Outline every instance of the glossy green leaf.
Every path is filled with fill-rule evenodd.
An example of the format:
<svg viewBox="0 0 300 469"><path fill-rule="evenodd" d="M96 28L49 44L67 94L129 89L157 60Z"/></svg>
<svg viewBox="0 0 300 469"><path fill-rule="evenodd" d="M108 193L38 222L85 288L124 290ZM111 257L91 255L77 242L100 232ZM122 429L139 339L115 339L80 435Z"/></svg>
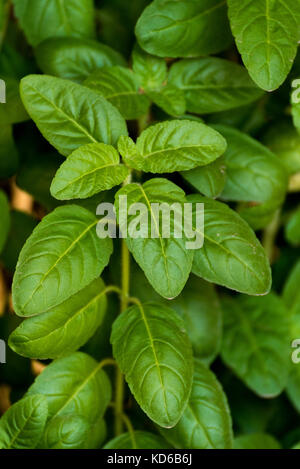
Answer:
<svg viewBox="0 0 300 469"><path fill-rule="evenodd" d="M45 369L35 380L28 390L27 395L32 396L39 394L45 396L48 403L48 420L46 431L49 425L55 418L73 414L83 416L90 425L93 425L104 413L111 398L111 385L106 373L102 370L102 366L89 356L81 352L77 352L66 357L55 360L49 365Z"/></svg>
<svg viewBox="0 0 300 469"><path fill-rule="evenodd" d="M9 346L18 354L26 357L43 359L56 358L66 355L77 350L90 339L102 322L106 311L106 303L105 286L101 279L97 279L91 284L48 312L40 314L24 321L11 335L9 341Z"/></svg>
<svg viewBox="0 0 300 469"><path fill-rule="evenodd" d="M194 356L199 359L204 363L208 365L216 358L220 350L222 334L222 315L221 306L215 289L213 285L202 280L192 275L188 281L181 295L172 301L168 301L168 305L173 309L183 318L186 329L193 348Z"/></svg>
<svg viewBox="0 0 300 469"><path fill-rule="evenodd" d="M228 22L226 2L222 0L205 0L201 2L197 0L191 0L188 2L179 2L176 0L154 0L144 11L137 23L136 28L136 35L140 45L143 49L152 54L160 56L175 57L193 57L203 55L207 55L219 52L227 48L230 44L232 39Z"/></svg>
<svg viewBox="0 0 300 469"><path fill-rule="evenodd" d="M290 367L290 318L283 302L274 293L270 293L267 297L253 298L242 296L234 299L225 297L222 302L224 326L221 355L223 360L239 377L249 388L262 397L273 397L281 393L286 386Z"/></svg>
<svg viewBox="0 0 300 469"><path fill-rule="evenodd" d="M103 67L117 65L125 65L125 60L120 54L106 45L95 41L79 38L70 38L54 37L46 40L39 44L35 50L35 54L39 67L44 73L80 82L87 78L90 74Z"/></svg>
<svg viewBox="0 0 300 469"><path fill-rule="evenodd" d="M67 156L81 145L100 142L115 145L119 137L127 134L126 123L117 110L103 98L93 91L75 83L55 77L35 75L29 75L21 81L21 94L23 102L29 114L45 138L63 155Z"/></svg>
<svg viewBox="0 0 300 469"><path fill-rule="evenodd" d="M284 167L277 156L256 140L241 132L233 128L219 125L213 127L220 132L226 139L227 143L227 149L224 156L225 160L227 176L225 186L222 195L222 199L233 201L239 201L262 203L272 201L276 201L277 208L283 202L287 188L287 175Z"/></svg>
<svg viewBox="0 0 300 469"><path fill-rule="evenodd" d="M36 394L36 395L26 397L16 403L6 411L0 420L0 449L35 449L40 439L46 423L47 417L47 402L44 396Z"/></svg>
<svg viewBox="0 0 300 469"><path fill-rule="evenodd" d="M173 429L159 429L162 434L175 448L192 449L231 449L233 442L232 426L229 408L226 397L219 382L217 380L214 374L198 361L195 361L194 380L191 395L187 406L178 424Z"/></svg>
<svg viewBox="0 0 300 469"><path fill-rule="evenodd" d="M34 46L38 44L48 37L59 36L67 37L71 36L86 37L93 37L95 33L93 4L93 0L49 0L45 1L37 0L13 0L15 14L19 20L20 24L24 31L29 43Z"/></svg>
<svg viewBox="0 0 300 469"><path fill-rule="evenodd" d="M286 0L276 2L268 0L228 0L228 10L231 27L240 53L252 79L264 90L271 91L279 87L287 76L291 68L296 55L299 36L300 1Z"/></svg>
<svg viewBox="0 0 300 469"><path fill-rule="evenodd" d="M45 431L41 445L42 449L83 449L90 430L90 425L84 418L78 415L69 414L69 415L58 416L52 419Z"/></svg>
<svg viewBox="0 0 300 469"><path fill-rule="evenodd" d="M173 310L159 303L149 303L144 305L134 305L123 312L114 323L112 331L111 340L113 347L113 353L123 373L136 400L149 418L162 427L172 427L179 421L186 406L191 392L193 371L192 350L182 320Z"/></svg>
<svg viewBox="0 0 300 469"><path fill-rule="evenodd" d="M3 249L9 232L10 224L10 217L8 200L6 195L1 189L0 191L0 211L1 215L0 234L0 253Z"/></svg>
<svg viewBox="0 0 300 469"><path fill-rule="evenodd" d="M226 180L226 171L225 158L222 156L211 163L207 165L200 167L195 168L187 171L181 172L182 177L192 186L196 189L201 193L207 197L214 198L218 197L222 192L224 188Z"/></svg>
<svg viewBox="0 0 300 469"><path fill-rule="evenodd" d="M268 293L271 287L271 272L269 262L263 248L248 224L235 212L226 205L220 202L197 195L192 195L186 199L194 204L194 211L196 212L196 203L204 203L204 214L205 218L204 233L204 244L202 248L195 251L193 267L192 272L206 280L249 295L263 295Z"/></svg>
<svg viewBox="0 0 300 469"><path fill-rule="evenodd" d="M148 181L142 185L135 183L124 186L116 195L116 209L119 222L127 215L128 219L126 243L136 261L142 269L153 288L162 296L166 298L176 297L182 290L187 280L191 270L193 258L193 251L186 249L186 238L184 234L181 238L174 238L176 217L182 219L182 205L185 201L185 194L179 187L166 179L156 178ZM161 212L154 210L152 204L159 204L163 202L175 207L170 212L170 236L163 236L163 231L160 225ZM147 213L139 213L145 222L141 228L141 236L137 237L131 234L136 227L136 216L130 214L129 210L132 205L141 202ZM124 205L120 206L120 196L127 196L127 207ZM151 224L153 229L154 236L151 236ZM126 232L121 234L126 237Z"/></svg>
<svg viewBox="0 0 300 469"><path fill-rule="evenodd" d="M120 139L118 147L120 152L128 165L145 172L161 173L188 170L189 169L208 164L224 153L226 146L226 141L219 133L202 123L186 120L173 120L155 124L144 130L138 138L135 147L131 144L129 148L126 148L127 137Z"/></svg>
<svg viewBox="0 0 300 469"><path fill-rule="evenodd" d="M101 143L95 143L82 146L73 152L62 165L57 172L50 189L52 195L59 200L66 200L91 197L101 191L110 189L120 184L125 180L129 173L128 168L120 163L120 158L118 152L112 146Z"/></svg>
<svg viewBox="0 0 300 469"><path fill-rule="evenodd" d="M176 86L184 92L187 103L187 110L194 113L203 114L223 111L239 107L257 100L262 95L262 91L253 83L244 67L233 62L219 58L213 57L208 58L188 59L177 62L171 66L169 77L169 82Z"/></svg>
<svg viewBox="0 0 300 469"><path fill-rule="evenodd" d="M13 300L16 313L21 316L34 316L45 312L58 305L83 288L99 276L109 260L112 250L112 242L111 238L99 239L96 233L96 226L98 221L95 215L83 208L75 205L58 208L44 218L28 239L21 252L13 282Z"/></svg>
<svg viewBox="0 0 300 469"><path fill-rule="evenodd" d="M162 109L168 114L175 117L185 114L186 110L186 103L184 94L182 90L171 84L167 84L169 85L164 86L159 89L149 90L147 91L147 95L156 105Z"/></svg>
<svg viewBox="0 0 300 469"><path fill-rule="evenodd" d="M115 66L113 67L105 67L93 73L84 83L84 85L90 88L105 98L118 109L125 119L135 119L146 113L150 104L149 100L143 92L139 88L139 81L132 71L123 67Z"/></svg>
<svg viewBox="0 0 300 469"><path fill-rule="evenodd" d="M285 236L287 240L290 244L295 245L295 246L300 245L300 208L298 208L292 215L286 225L285 230Z"/></svg>
<svg viewBox="0 0 300 469"><path fill-rule="evenodd" d="M234 443L234 448L239 450L244 449L263 449L268 450L281 449L281 446L277 440L271 435L266 434L254 433L255 434L243 435L235 438Z"/></svg>
<svg viewBox="0 0 300 469"><path fill-rule="evenodd" d="M168 449L169 445L159 436L145 431L134 431L132 434L128 433L124 433L114 438L107 443L104 447L104 449Z"/></svg>
<svg viewBox="0 0 300 469"><path fill-rule="evenodd" d="M141 49L137 44L133 50L132 57L132 67L135 74L139 80L141 86L146 89L155 89L161 86L166 82L167 78L167 65L165 60L147 53Z"/></svg>

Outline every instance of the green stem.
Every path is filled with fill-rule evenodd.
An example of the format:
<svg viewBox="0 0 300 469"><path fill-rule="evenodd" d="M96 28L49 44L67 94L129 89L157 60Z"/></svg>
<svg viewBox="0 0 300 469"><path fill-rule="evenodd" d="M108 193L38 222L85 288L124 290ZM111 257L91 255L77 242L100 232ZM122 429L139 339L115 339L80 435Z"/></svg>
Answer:
<svg viewBox="0 0 300 469"><path fill-rule="evenodd" d="M280 210L277 210L272 220L269 225L265 228L263 235L262 243L268 257L270 261L270 263L272 263L274 258L274 249L275 241L280 225Z"/></svg>
<svg viewBox="0 0 300 469"><path fill-rule="evenodd" d="M133 449L137 449L137 444L134 432L134 429L132 424L130 420L127 415L123 413L122 415L122 419L124 422L130 435L132 441L133 447Z"/></svg>

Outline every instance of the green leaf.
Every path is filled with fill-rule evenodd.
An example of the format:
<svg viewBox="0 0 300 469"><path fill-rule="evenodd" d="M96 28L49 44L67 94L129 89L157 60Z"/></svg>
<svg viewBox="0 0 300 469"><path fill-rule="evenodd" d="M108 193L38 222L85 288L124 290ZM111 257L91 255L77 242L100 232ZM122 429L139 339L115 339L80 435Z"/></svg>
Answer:
<svg viewBox="0 0 300 469"><path fill-rule="evenodd" d="M82 146L73 152L61 166L57 172L50 189L52 196L59 200L66 200L91 197L101 191L110 189L120 184L125 180L129 173L128 168L120 163L120 158L118 152L112 146L101 143L95 143Z"/></svg>
<svg viewBox="0 0 300 469"><path fill-rule="evenodd" d="M0 234L0 254L3 249L8 236L10 225L10 211L7 197L5 193L1 190L0 191L0 211L1 215Z"/></svg>
<svg viewBox="0 0 300 469"><path fill-rule="evenodd" d="M149 53L163 57L192 57L217 53L225 49L231 44L232 38L227 17L227 9L225 0L205 0L201 2L197 0L191 0L188 2L178 2L178 0L154 0L144 11L137 23L136 28L136 35L140 45L144 49Z"/></svg>
<svg viewBox="0 0 300 469"><path fill-rule="evenodd" d="M12 125L2 125L0 128L0 179L8 178L14 175L18 169L19 159L18 155L13 138L12 129Z"/></svg>
<svg viewBox="0 0 300 469"><path fill-rule="evenodd" d="M30 119L24 107L20 97L19 86L19 80L16 78L2 75L1 78L4 80L6 88L6 103L0 103L0 125L4 125L20 123Z"/></svg>
<svg viewBox="0 0 300 469"><path fill-rule="evenodd" d="M114 438L107 443L104 447L104 449L168 449L169 445L159 436L145 431L134 431L132 434L128 433L124 433Z"/></svg>
<svg viewBox="0 0 300 469"><path fill-rule="evenodd" d="M103 321L107 305L104 284L101 279L97 279L88 286L48 312L40 314L24 321L11 335L9 339L9 346L18 354L26 357L43 359L56 358L69 354L77 350L91 338Z"/></svg>
<svg viewBox="0 0 300 469"><path fill-rule="evenodd" d="M115 145L120 135L127 135L126 123L117 110L109 103L95 92L82 86L60 78L36 75L30 75L21 80L21 97L28 112L45 138L63 155L67 156L81 145L100 142Z"/></svg>
<svg viewBox="0 0 300 469"><path fill-rule="evenodd" d="M285 236L288 242L292 245L296 246L300 245L300 206L292 215L289 220L285 227Z"/></svg>
<svg viewBox="0 0 300 469"><path fill-rule="evenodd" d="M160 429L161 434L176 448L201 449L231 449L233 442L232 426L229 408L226 397L221 387L214 374L197 360L195 361L194 380L191 395L187 406L178 424L173 429Z"/></svg>
<svg viewBox="0 0 300 469"><path fill-rule="evenodd" d="M24 31L28 41L31 45L35 46L47 38L55 36L71 37L75 36L80 37L94 37L95 33L94 16L93 0L49 0L41 2L41 0L13 0L14 8L15 13Z"/></svg>
<svg viewBox="0 0 300 469"><path fill-rule="evenodd" d="M147 91L147 95L156 105L162 109L168 114L175 117L185 114L186 110L186 103L184 94L182 90L171 84L167 84L159 89L149 90Z"/></svg>
<svg viewBox="0 0 300 469"><path fill-rule="evenodd" d="M204 203L205 228L204 233L204 244L202 248L195 251L193 268L192 272L206 280L249 295L263 295L268 293L271 287L271 272L269 262L263 248L248 224L235 212L226 205L226 204L196 195L192 195L187 198L188 202L197 203Z"/></svg>
<svg viewBox="0 0 300 469"><path fill-rule="evenodd" d="M270 129L263 137L263 142L273 153L277 155L289 174L300 172L300 135L290 122L283 122L278 124L272 124Z"/></svg>
<svg viewBox="0 0 300 469"><path fill-rule="evenodd" d="M284 287L283 294L283 299L287 308L290 313L291 321L291 343L300 338L300 292L299 288L300 276L300 262L298 261L293 268ZM297 411L300 412L300 376L299 363L292 361L290 373L286 390L288 396ZM297 360L299 356L299 343L296 347L291 349L292 355L295 351Z"/></svg>
<svg viewBox="0 0 300 469"><path fill-rule="evenodd" d="M190 184L201 193L207 197L214 198L218 197L222 192L224 188L226 180L226 171L225 158L221 156L210 164L200 167L195 168L187 171L181 172L182 177Z"/></svg>
<svg viewBox="0 0 300 469"><path fill-rule="evenodd" d="M204 124L195 121L183 120L173 120L155 124L144 130L137 140L135 148L131 143L131 148L126 148L126 137L120 139L118 147L120 152L127 163L132 167L146 172L159 173L182 171L208 164L220 156L226 149L226 141L219 133Z"/></svg>
<svg viewBox="0 0 300 469"><path fill-rule="evenodd" d="M268 91L272 91L280 86L286 78L291 68L296 55L299 36L300 5L298 1L290 0L286 0L278 2L267 0L253 0L250 2L246 0L228 0L229 16L232 31L234 35L238 49L242 56L243 61L248 70L251 77L261 88Z"/></svg>
<svg viewBox="0 0 300 469"><path fill-rule="evenodd" d="M36 394L38 395L25 397L16 403L6 411L0 422L0 449L35 449L40 439L46 423L47 415L47 402L44 396Z"/></svg>
<svg viewBox="0 0 300 469"><path fill-rule="evenodd" d="M281 163L278 157L263 145L249 136L233 128L219 125L213 127L224 136L228 145L224 156L226 165L227 175L225 187L222 193L222 198L231 201L239 201L262 203L272 201L277 209L284 201L287 188L287 175L284 167Z"/></svg>
<svg viewBox="0 0 300 469"><path fill-rule="evenodd" d="M113 353L123 373L136 400L149 418L159 425L165 427L172 427L179 421L188 401L192 385L193 366L191 346L184 328L184 324L181 318L171 309L158 303L149 303L144 305L135 305L122 312L113 325L111 340L113 347Z"/></svg>
<svg viewBox="0 0 300 469"><path fill-rule="evenodd" d="M245 68L233 62L219 58L213 57L208 58L190 59L180 61L171 66L169 77L169 82L184 91L188 111L200 114L219 112L239 107L257 100L263 93L251 80Z"/></svg>
<svg viewBox="0 0 300 469"><path fill-rule="evenodd" d="M286 386L290 367L290 319L284 304L273 292L266 297L254 298L242 296L234 299L225 297L222 302L224 323L223 338L221 356L226 365L230 367L247 386L261 397L273 397L279 395Z"/></svg>
<svg viewBox="0 0 300 469"><path fill-rule="evenodd" d="M255 434L243 435L235 438L234 443L234 448L239 450L244 449L270 449L268 450L275 449L281 449L281 446L277 440L271 435L260 433L253 433Z"/></svg>
<svg viewBox="0 0 300 469"><path fill-rule="evenodd" d="M149 107L150 102L146 95L141 92L139 88L139 81L132 71L123 67L115 66L113 67L105 67L93 73L84 83L84 85L90 88L105 98L118 109L125 119L135 119L146 113Z"/></svg>
<svg viewBox="0 0 300 469"><path fill-rule="evenodd" d="M69 414L69 415L58 416L52 419L45 431L41 445L42 449L83 449L90 430L90 426L86 419L78 415Z"/></svg>
<svg viewBox="0 0 300 469"><path fill-rule="evenodd" d="M174 223L178 217L182 222L182 204L186 202L184 191L167 179L157 178L148 181L142 185L135 183L126 185L116 193L116 209L119 222L126 216L128 217L128 228L127 233L122 233L122 237L127 235L126 242L129 249L136 261L142 269L153 288L162 296L166 298L176 297L182 290L187 280L192 267L193 251L186 248L186 239L184 233L181 238L174 238ZM161 218L161 212L155 212L152 204L165 203L170 204L166 207L174 206L174 211L170 210L170 236L164 235L160 222ZM146 209L146 213L141 215L144 221L140 237L132 236L131 229L136 227L136 216L129 214L129 208L135 203L142 203ZM127 207L120 205L120 196L127 196ZM154 236L151 236L151 224L153 229Z"/></svg>
<svg viewBox="0 0 300 469"><path fill-rule="evenodd" d="M43 219L28 239L21 252L13 282L13 300L16 313L21 316L34 316L45 312L58 305L86 286L99 276L109 260L112 250L112 242L111 238L99 239L96 233L97 218L92 213L81 207L73 205L59 207Z"/></svg>
<svg viewBox="0 0 300 469"><path fill-rule="evenodd" d="M77 352L64 358L57 359L47 366L30 387L27 393L30 396L41 394L46 397L48 404L48 420L46 431L49 425L56 417L60 417L72 414L83 416L90 425L93 425L104 413L111 398L111 387L110 382L106 374L102 369L102 365L98 363L91 357L81 352Z"/></svg>
<svg viewBox="0 0 300 469"><path fill-rule="evenodd" d="M132 57L132 67L135 74L139 80L141 86L147 90L155 89L161 86L166 82L167 78L167 65L164 59L148 54L144 51L136 44L133 50Z"/></svg>
<svg viewBox="0 0 300 469"><path fill-rule="evenodd" d="M106 66L121 65L125 65L125 61L121 54L115 51L108 46L92 40L77 38L67 38L56 37L45 40L35 48L35 54L39 67L44 73L80 82L85 79L96 70Z"/></svg>
<svg viewBox="0 0 300 469"><path fill-rule="evenodd" d="M218 354L220 350L222 334L222 315L221 306L215 289L213 285L202 280L192 275L188 281L181 295L172 301L167 303L183 318L187 332L193 348L194 356L200 359L202 363L207 365L211 364Z"/></svg>

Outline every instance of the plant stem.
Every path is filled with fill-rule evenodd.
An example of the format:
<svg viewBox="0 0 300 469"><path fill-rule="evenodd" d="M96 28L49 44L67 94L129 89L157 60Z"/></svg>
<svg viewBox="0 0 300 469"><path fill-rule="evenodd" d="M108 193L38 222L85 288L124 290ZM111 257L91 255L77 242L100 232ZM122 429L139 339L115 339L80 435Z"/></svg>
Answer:
<svg viewBox="0 0 300 469"><path fill-rule="evenodd" d="M280 225L280 210L277 210L272 220L268 226L264 230L262 243L268 257L270 261L270 263L272 263L274 258L274 245L275 241Z"/></svg>

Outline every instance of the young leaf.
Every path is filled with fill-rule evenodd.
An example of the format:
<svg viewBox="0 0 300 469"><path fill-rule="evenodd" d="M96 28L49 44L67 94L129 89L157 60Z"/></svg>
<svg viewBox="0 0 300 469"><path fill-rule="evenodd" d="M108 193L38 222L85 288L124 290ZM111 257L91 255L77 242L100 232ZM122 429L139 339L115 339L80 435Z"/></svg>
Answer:
<svg viewBox="0 0 300 469"><path fill-rule="evenodd" d="M228 145L224 156L226 165L227 175L225 187L222 193L222 198L226 200L235 201L241 201L262 203L271 201L275 203L275 209L282 204L287 190L287 175L283 166L277 156L260 143L247 135L233 128L219 125L215 125L214 128L223 135L226 140Z"/></svg>
<svg viewBox="0 0 300 469"><path fill-rule="evenodd" d="M132 56L132 67L135 74L139 80L141 86L146 90L150 89L150 90L158 88L162 86L167 79L167 65L165 60L161 58L148 54L144 51L136 44L133 51Z"/></svg>
<svg viewBox="0 0 300 469"><path fill-rule="evenodd" d="M6 194L1 190L0 191L0 211L1 215L0 234L0 253L3 249L9 232L10 224L10 215L9 211L10 211Z"/></svg>
<svg viewBox="0 0 300 469"><path fill-rule="evenodd" d="M118 109L125 119L135 119L146 113L149 107L150 102L146 95L139 90L139 81L132 71L123 67L116 66L112 67L105 67L93 73L84 83L84 85L90 88L105 98Z"/></svg>
<svg viewBox="0 0 300 469"><path fill-rule="evenodd" d="M277 449L281 449L281 446L277 440L271 435L260 433L253 433L253 434L238 436L240 437L235 438L234 443L234 448L239 450L244 449L267 449L271 450Z"/></svg>
<svg viewBox="0 0 300 469"><path fill-rule="evenodd" d="M44 449L82 449L90 431L90 425L82 416L70 414L68 415L58 416L52 419L50 423L47 426L40 446Z"/></svg>
<svg viewBox="0 0 300 469"><path fill-rule="evenodd" d="M149 53L163 57L193 57L203 55L207 55L219 52L225 49L230 45L232 38L227 17L227 11L226 2L222 0L205 0L201 2L197 0L191 0L188 2L178 2L178 0L154 0L144 11L137 23L136 28L136 35L140 45L144 49Z"/></svg>
<svg viewBox="0 0 300 469"><path fill-rule="evenodd" d="M238 49L242 56L243 61L248 70L251 77L261 88L268 91L272 91L280 86L286 78L291 68L296 55L299 36L300 1L286 0L277 2L266 0L228 0L229 16L232 31L234 35Z"/></svg>
<svg viewBox="0 0 300 469"><path fill-rule="evenodd" d="M186 103L184 94L182 90L171 84L166 85L157 89L147 91L147 95L156 105L162 109L171 116L177 117L185 114L186 110Z"/></svg>
<svg viewBox="0 0 300 469"><path fill-rule="evenodd" d="M101 365L89 356L80 351L63 358L57 359L47 366L30 387L27 393L28 396L42 395L46 397L48 404L48 420L46 431L48 426L55 418L71 414L83 416L91 426L103 415L111 398L111 387L110 382L105 372L101 369Z"/></svg>
<svg viewBox="0 0 300 469"><path fill-rule="evenodd" d="M224 326L221 354L223 360L239 377L249 388L262 397L273 397L279 395L286 386L290 367L290 322L288 312L283 303L274 293L270 293L267 297L253 298L242 296L234 299L225 297L222 302Z"/></svg>
<svg viewBox="0 0 300 469"><path fill-rule="evenodd" d="M87 78L90 74L103 67L117 65L125 65L125 60L120 54L106 45L95 41L79 38L68 38L54 37L46 40L39 44L35 50L35 54L39 67L44 73L55 76L80 82Z"/></svg>
<svg viewBox="0 0 300 469"><path fill-rule="evenodd" d="M208 58L190 59L182 60L172 65L169 74L169 82L184 91L188 111L200 114L219 112L239 107L257 100L263 93L251 80L245 68L233 62L219 58L213 57Z"/></svg>
<svg viewBox="0 0 300 469"><path fill-rule="evenodd" d="M134 431L132 434L128 433L124 433L114 438L107 443L104 447L104 449L168 449L169 445L159 436L145 431Z"/></svg>
<svg viewBox="0 0 300 469"><path fill-rule="evenodd" d="M37 394L37 395L25 397L16 403L8 409L0 420L0 449L34 449L37 445L43 432L47 418L47 402L45 397Z"/></svg>
<svg viewBox="0 0 300 469"><path fill-rule="evenodd" d="M190 184L201 193L207 197L211 198L215 198L219 196L222 192L224 188L226 180L226 171L225 158L221 156L210 164L200 167L195 168L187 171L181 172L182 177Z"/></svg>
<svg viewBox="0 0 300 469"><path fill-rule="evenodd" d="M285 227L285 236L287 240L290 244L295 246L300 245L300 208L298 208L292 215Z"/></svg>
<svg viewBox="0 0 300 469"><path fill-rule="evenodd" d="M105 287L102 279L97 279L88 286L48 312L40 314L24 321L11 335L9 339L9 346L18 354L26 357L43 359L56 358L72 353L78 349L91 338L101 324L105 315L107 302L106 303Z"/></svg>
<svg viewBox="0 0 300 469"><path fill-rule="evenodd" d="M90 197L104 190L107 190L122 183L129 174L128 168L120 163L120 158L118 152L112 146L101 143L95 143L82 146L73 152L62 165L57 172L50 189L51 194L58 200L67 200L79 198L80 199Z"/></svg>
<svg viewBox="0 0 300 469"><path fill-rule="evenodd" d="M94 18L93 0L49 0L45 1L37 0L13 0L15 14L19 20L29 43L35 46L47 38L55 36L63 36L94 37L95 33Z"/></svg>
<svg viewBox="0 0 300 469"><path fill-rule="evenodd" d="M166 298L176 297L182 290L187 280L191 270L193 258L193 250L186 249L186 239L184 233L181 238L175 238L175 224L178 217L182 222L182 205L185 201L185 194L179 187L166 179L156 178L148 181L142 185L135 183L126 185L116 193L116 209L119 222L128 214L128 231L126 241L128 248L143 271L153 288L162 296ZM141 236L131 235L131 227L136 228L135 216L126 211L135 203L142 203L147 213L141 214L145 222L142 229ZM151 204L159 204L163 202L170 204L170 236L164 236L160 224L161 214L159 210L155 212ZM127 207L120 205L120 196L127 195ZM150 237L153 230L154 236Z"/></svg>
<svg viewBox="0 0 300 469"><path fill-rule="evenodd" d="M118 111L103 98L93 91L85 87L60 78L36 75L30 75L21 80L21 96L28 113L44 136L62 155L67 156L81 145L100 142L115 145L120 135L127 135L126 123Z"/></svg>
<svg viewBox="0 0 300 469"><path fill-rule="evenodd" d="M202 197L198 195L187 196L188 202L197 203L204 203L205 228L204 233L204 244L202 248L195 251L193 267L192 272L206 280L249 295L264 295L268 293L271 287L271 272L269 262L263 248L248 224L235 212L226 205L217 201Z"/></svg>
<svg viewBox="0 0 300 469"><path fill-rule="evenodd" d="M192 385L193 364L192 357L192 349L185 331L182 319L171 309L158 303L147 303L133 306L124 311L113 324L111 339L113 347L113 353L123 373L136 400L149 418L162 427L172 427L179 421L188 401Z"/></svg>
<svg viewBox="0 0 300 469"><path fill-rule="evenodd" d="M128 163L132 167L146 172L159 173L182 171L197 167L206 165L218 158L226 149L226 141L219 133L202 123L186 120L173 120L155 124L143 131L137 140L135 150L129 148L129 154L125 153L119 145L119 150L124 158Z"/></svg>
<svg viewBox="0 0 300 469"><path fill-rule="evenodd" d="M58 208L44 218L28 239L21 252L13 282L13 300L16 313L21 316L34 316L45 312L61 303L86 286L99 276L109 260L112 250L112 242L111 238L99 239L96 233L97 218L84 208L73 205Z"/></svg>
<svg viewBox="0 0 300 469"><path fill-rule="evenodd" d="M222 332L222 315L221 306L215 289L213 285L202 280L192 275L188 281L181 295L172 301L167 303L183 318L188 335L193 347L194 356L200 359L202 363L209 365L216 357L220 351Z"/></svg>
<svg viewBox="0 0 300 469"><path fill-rule="evenodd" d="M200 361L195 360L194 377L192 390L188 404L178 424L173 429L160 429L161 434L176 448L203 449L231 449L233 442L232 426L229 407L224 393L221 386L212 372L203 365Z"/></svg>

